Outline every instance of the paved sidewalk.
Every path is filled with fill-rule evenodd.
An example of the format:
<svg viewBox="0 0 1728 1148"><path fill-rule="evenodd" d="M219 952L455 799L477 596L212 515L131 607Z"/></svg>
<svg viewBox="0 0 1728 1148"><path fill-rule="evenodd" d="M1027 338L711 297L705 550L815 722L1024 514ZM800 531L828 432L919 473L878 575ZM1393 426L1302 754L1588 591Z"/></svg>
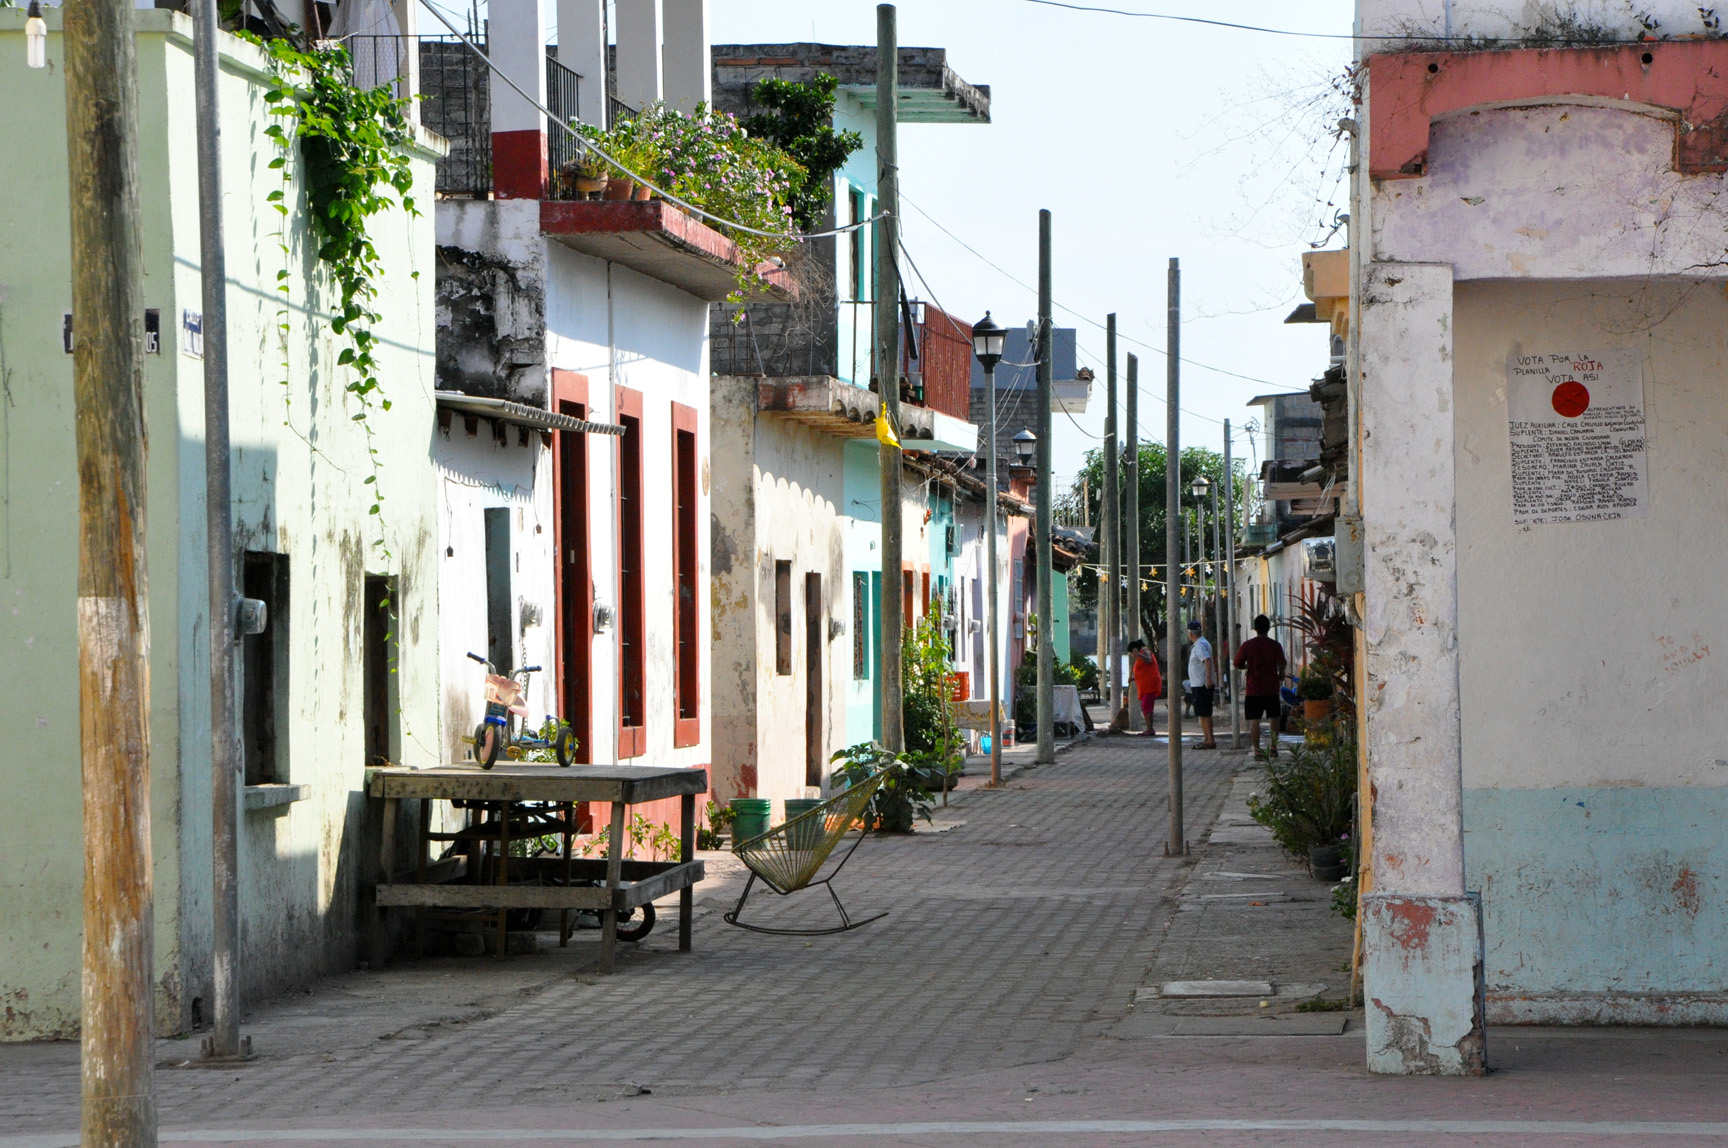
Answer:
<svg viewBox="0 0 1728 1148"><path fill-rule="evenodd" d="M1344 991L1349 928L1326 910L1323 887L1277 856L1238 809L1251 780L1243 754L1191 751L1186 758L1191 857L1164 858L1164 743L1154 740L1103 737L1018 774L1003 789L956 793L934 832L866 841L838 884L855 915L888 908L890 916L853 934L808 940L741 933L718 920L739 888L735 864L703 888L693 953L677 954L673 929L659 930L608 979L591 975L592 941L540 956L411 962L331 980L258 1008L246 1022L261 1058L239 1070L160 1070L163 1142L243 1144L608 1143L745 1144L771 1138L800 1144L995 1145L1419 1145L1728 1144L1728 1035L1716 1030L1495 1030L1488 1048L1497 1073L1485 1079L1369 1078L1358 1028L1328 1037L1183 1037L1179 1025L1262 1024L1258 1001L1169 1002L1139 992L1172 979L1240 977ZM0 1046L0 1148L59 1148L77 1140L77 1047L64 1045ZM819 893L753 900L750 913L785 924L824 923L832 908ZM161 1041L164 1062L186 1059L196 1041ZM1285 897L1225 897L1268 881ZM1277 997L1267 1011L1293 1020L1294 999Z"/></svg>

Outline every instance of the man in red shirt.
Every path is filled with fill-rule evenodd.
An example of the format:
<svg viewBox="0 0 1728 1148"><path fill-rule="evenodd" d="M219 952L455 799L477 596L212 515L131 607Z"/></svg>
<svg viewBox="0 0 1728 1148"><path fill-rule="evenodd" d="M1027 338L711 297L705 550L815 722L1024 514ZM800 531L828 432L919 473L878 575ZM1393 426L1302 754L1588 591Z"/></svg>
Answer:
<svg viewBox="0 0 1728 1148"><path fill-rule="evenodd" d="M1275 746L1278 734L1276 724L1281 712L1280 687L1286 663L1286 655L1281 645L1267 636L1271 625L1268 616L1260 614L1252 621L1256 636L1240 645L1234 664L1236 668L1245 670L1244 697L1245 716L1250 724L1250 734L1254 752L1260 752L1260 721L1264 717L1273 723L1270 735Z"/></svg>
<svg viewBox="0 0 1728 1148"><path fill-rule="evenodd" d="M1153 737L1153 720L1156 701L1163 691L1162 675L1156 659L1141 638L1129 642L1127 649L1133 658L1132 674L1142 711L1146 720L1146 730L1142 736Z"/></svg>

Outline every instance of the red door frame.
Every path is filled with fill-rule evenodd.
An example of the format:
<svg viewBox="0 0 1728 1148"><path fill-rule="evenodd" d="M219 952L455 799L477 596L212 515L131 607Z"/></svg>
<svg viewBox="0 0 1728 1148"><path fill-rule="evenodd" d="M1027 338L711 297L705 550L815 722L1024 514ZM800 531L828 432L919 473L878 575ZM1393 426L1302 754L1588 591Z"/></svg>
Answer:
<svg viewBox="0 0 1728 1148"><path fill-rule="evenodd" d="M567 452L576 455L583 467L588 463L586 435L560 430L557 449L553 451L554 543L556 550L555 606L558 670L556 677L560 718L569 723L577 739L576 762L592 763L593 710L592 706L593 581L592 576L592 519L587 472L566 476ZM556 368L551 371L554 411L586 420L589 407L589 380L583 375ZM582 536L579 540L566 537L566 500L573 497L581 500L581 506L572 508L580 517ZM573 551L577 551L576 570L568 569ZM573 684L583 694L579 697L571 696ZM576 585L566 589L572 577Z"/></svg>
<svg viewBox="0 0 1728 1148"><path fill-rule="evenodd" d="M623 488L624 471L623 442L620 438L614 457L617 480L616 518L618 546L618 743L617 756L619 760L646 755L646 682L645 551L645 461L647 438L643 415L643 396L641 392L615 385L616 417L621 424L627 418L636 420L638 426L635 483L637 494L632 510L636 517L635 530L638 551L635 576L627 580L624 573L625 530ZM635 646L637 682L627 680L630 669L625 656L626 623L633 616L638 621ZM633 683L642 698L641 725L625 725L625 698Z"/></svg>

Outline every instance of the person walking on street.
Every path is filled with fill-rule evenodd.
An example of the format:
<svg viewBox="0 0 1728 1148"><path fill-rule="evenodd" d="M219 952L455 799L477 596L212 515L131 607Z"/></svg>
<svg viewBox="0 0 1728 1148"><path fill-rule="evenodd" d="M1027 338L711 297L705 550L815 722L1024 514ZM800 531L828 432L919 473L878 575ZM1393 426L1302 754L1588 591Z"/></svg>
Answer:
<svg viewBox="0 0 1728 1148"><path fill-rule="evenodd" d="M1145 737L1154 737L1154 714L1156 701L1163 691L1162 674L1156 659L1143 640L1135 639L1129 643L1127 648L1132 658L1132 675L1146 723Z"/></svg>
<svg viewBox="0 0 1728 1148"><path fill-rule="evenodd" d="M1198 743L1198 748L1217 749L1213 726L1213 700L1217 677L1217 670L1210 642L1203 635L1200 620L1191 620L1187 625L1192 640L1188 664L1188 685L1193 701L1194 713L1200 724L1203 740Z"/></svg>
<svg viewBox="0 0 1728 1148"><path fill-rule="evenodd" d="M1263 717L1272 724L1269 731L1272 746L1277 746L1277 724L1281 709L1279 690L1287 660L1282 645L1269 637L1270 619L1262 613L1253 619L1254 636L1239 647L1234 666L1245 671L1244 696L1245 716L1250 724L1250 736L1254 754L1260 753L1260 724Z"/></svg>

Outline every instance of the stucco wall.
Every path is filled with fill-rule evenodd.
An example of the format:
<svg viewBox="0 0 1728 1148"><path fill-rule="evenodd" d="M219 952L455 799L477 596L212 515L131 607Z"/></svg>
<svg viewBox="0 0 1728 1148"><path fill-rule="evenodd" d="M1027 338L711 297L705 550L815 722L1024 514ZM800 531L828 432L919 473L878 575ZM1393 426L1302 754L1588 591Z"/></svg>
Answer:
<svg viewBox="0 0 1728 1148"><path fill-rule="evenodd" d="M1467 863L1471 886L1484 894L1490 993L1506 998L1535 993L1679 993L1723 990L1728 917L1720 860L1721 814L1728 805L1728 757L1709 718L1728 684L1719 652L1728 648L1717 592L1728 546L1717 526L1728 501L1728 416L1720 400L1728 303L1718 283L1625 280L1562 284L1468 283L1456 289L1456 351L1460 650ZM1635 349L1643 360L1649 476L1647 515L1610 522L1513 525L1504 363L1514 350L1563 345Z"/></svg>
<svg viewBox="0 0 1728 1148"><path fill-rule="evenodd" d="M430 273L431 223L391 212L371 225L384 266L378 299L381 379L393 409L373 411L384 515L371 516L366 445L328 327L329 289L308 279L316 271L291 193L287 260L278 249L279 218L264 198L281 184L254 143L266 123L257 50L226 40L222 94L236 546L287 555L290 602L271 624L293 635L279 735L280 780L309 788L302 800L241 815L242 992L252 999L283 985L350 965L355 950L364 744L361 697L363 576L397 576L400 758L424 763L437 759L432 490L426 464L433 420ZM5 546L0 646L13 650L11 696L40 699L0 719L13 753L0 762L0 839L9 871L28 875L0 890L0 1038L71 1034L77 1026L81 871L73 609L77 480L72 466L71 361L59 343L60 314L69 302L64 148L20 147L0 186L20 209L0 225L0 374L5 375ZM152 644L152 771L159 1029L185 1030L210 996L210 786L201 362L180 349L179 312L201 309L191 56L185 17L167 12L138 12L146 305L162 313L162 354L146 356ZM0 91L6 91L9 139L63 140L61 71L26 72L15 36L0 36ZM417 153L415 172L422 201L430 202L431 153ZM286 261L290 294L285 304L275 288Z"/></svg>

